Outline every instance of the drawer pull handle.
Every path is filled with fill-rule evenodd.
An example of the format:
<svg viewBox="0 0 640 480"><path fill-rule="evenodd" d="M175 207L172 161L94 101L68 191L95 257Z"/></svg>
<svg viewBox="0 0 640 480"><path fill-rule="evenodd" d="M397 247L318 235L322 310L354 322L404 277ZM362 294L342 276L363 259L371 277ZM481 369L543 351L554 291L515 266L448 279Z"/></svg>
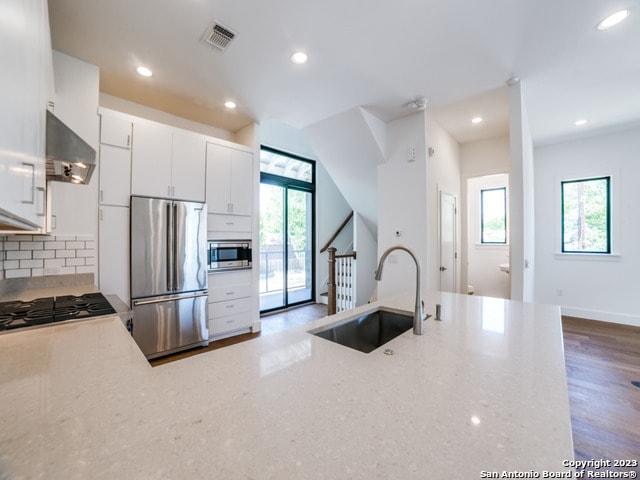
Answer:
<svg viewBox="0 0 640 480"><path fill-rule="evenodd" d="M232 291L228 291L230 292L226 292L226 295L232 295L236 292Z"/></svg>
<svg viewBox="0 0 640 480"><path fill-rule="evenodd" d="M236 322L233 320L227 320L226 323L229 324Z"/></svg>
<svg viewBox="0 0 640 480"><path fill-rule="evenodd" d="M227 305L226 308L228 309L233 308L236 306L234 305Z"/></svg>

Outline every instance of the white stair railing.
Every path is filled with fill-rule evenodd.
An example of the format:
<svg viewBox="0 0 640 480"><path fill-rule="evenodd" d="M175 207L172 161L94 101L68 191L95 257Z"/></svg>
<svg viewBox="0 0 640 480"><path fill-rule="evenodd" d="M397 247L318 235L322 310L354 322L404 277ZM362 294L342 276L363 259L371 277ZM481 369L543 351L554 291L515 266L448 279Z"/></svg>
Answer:
<svg viewBox="0 0 640 480"><path fill-rule="evenodd" d="M336 256L336 312L340 312L351 309L355 307L355 294L356 264L354 254Z"/></svg>

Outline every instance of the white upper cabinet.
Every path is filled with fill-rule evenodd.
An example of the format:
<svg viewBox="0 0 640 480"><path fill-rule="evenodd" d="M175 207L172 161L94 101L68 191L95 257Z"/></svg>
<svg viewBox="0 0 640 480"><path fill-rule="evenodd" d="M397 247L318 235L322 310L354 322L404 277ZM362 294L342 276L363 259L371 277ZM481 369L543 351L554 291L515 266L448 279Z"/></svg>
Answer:
<svg viewBox="0 0 640 480"><path fill-rule="evenodd" d="M105 205L129 206L131 175L131 151L127 149L103 144L100 147L100 180L99 203Z"/></svg>
<svg viewBox="0 0 640 480"><path fill-rule="evenodd" d="M206 144L205 140L202 136L182 134L173 132L172 160L172 174L173 198L203 202L205 201L205 152Z"/></svg>
<svg viewBox="0 0 640 480"><path fill-rule="evenodd" d="M155 197L172 197L171 172L172 140L172 133L170 127L143 120L136 120L134 127L134 135L132 147L132 163L131 194Z"/></svg>
<svg viewBox="0 0 640 480"><path fill-rule="evenodd" d="M6 9L12 13L11 28L0 28L0 63L2 70L0 77L0 103L2 107L0 114L0 228L13 228L35 230L44 227L45 167L45 114L52 83L50 35L46 2L31 2L9 1Z"/></svg>
<svg viewBox="0 0 640 480"><path fill-rule="evenodd" d="M208 207L208 213L239 215L251 215L253 198L253 153L217 144L207 143L207 168L206 199Z"/></svg>
<svg viewBox="0 0 640 480"><path fill-rule="evenodd" d="M137 195L174 198L182 200L199 201L204 201L205 177L205 140L202 136L177 133L171 127L144 120L135 120L132 147L132 162L131 193Z"/></svg>
<svg viewBox="0 0 640 480"><path fill-rule="evenodd" d="M101 122L100 141L104 146L104 144L127 149L131 148L132 128L132 122L127 119L103 113L101 116Z"/></svg>

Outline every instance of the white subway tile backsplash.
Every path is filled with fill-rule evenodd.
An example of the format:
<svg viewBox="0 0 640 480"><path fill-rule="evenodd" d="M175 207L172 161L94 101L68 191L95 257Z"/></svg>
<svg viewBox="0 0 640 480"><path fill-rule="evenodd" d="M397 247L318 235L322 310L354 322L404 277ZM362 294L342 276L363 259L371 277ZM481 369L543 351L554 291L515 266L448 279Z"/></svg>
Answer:
<svg viewBox="0 0 640 480"><path fill-rule="evenodd" d="M55 258L55 251L53 250L44 250L40 251L33 251L33 258L36 259L46 259Z"/></svg>
<svg viewBox="0 0 640 480"><path fill-rule="evenodd" d="M85 258L68 258L67 257L65 266L85 266Z"/></svg>
<svg viewBox="0 0 640 480"><path fill-rule="evenodd" d="M5 269L5 277L6 279L15 278L21 278L30 277L31 275L31 269Z"/></svg>
<svg viewBox="0 0 640 480"><path fill-rule="evenodd" d="M6 260L4 263L4 267L5 271L12 269L18 269L19 267L19 261L17 260Z"/></svg>
<svg viewBox="0 0 640 480"><path fill-rule="evenodd" d="M4 250L7 251L15 250L19 250L19 242L15 241L5 241L4 244Z"/></svg>
<svg viewBox="0 0 640 480"><path fill-rule="evenodd" d="M15 251L7 251L5 256L6 260L16 260L31 259L32 257L32 251L27 251L29 250L23 251L17 250Z"/></svg>
<svg viewBox="0 0 640 480"><path fill-rule="evenodd" d="M74 241L76 240L76 236L74 235L56 235L55 237L57 241Z"/></svg>
<svg viewBox="0 0 640 480"><path fill-rule="evenodd" d="M44 242L42 241L21 241L20 244L20 250L40 250L44 249Z"/></svg>
<svg viewBox="0 0 640 480"><path fill-rule="evenodd" d="M20 260L20 267L21 269L30 268L43 268L44 264L44 260L40 259L35 259L37 260Z"/></svg>
<svg viewBox="0 0 640 480"><path fill-rule="evenodd" d="M90 273L94 273L94 267L92 266L83 266L85 267L78 266L80 267L76 267L76 272L77 274Z"/></svg>
<svg viewBox="0 0 640 480"><path fill-rule="evenodd" d="M54 235L50 236L30 235L11 235L9 236L0 236L0 279L28 277L41 277L47 275L59 275L95 273L96 255L96 245L95 238L90 235Z"/></svg>
<svg viewBox="0 0 640 480"><path fill-rule="evenodd" d="M44 267L47 268L56 268L63 267L66 265L66 261L63 257L63 259L45 259L44 262Z"/></svg>

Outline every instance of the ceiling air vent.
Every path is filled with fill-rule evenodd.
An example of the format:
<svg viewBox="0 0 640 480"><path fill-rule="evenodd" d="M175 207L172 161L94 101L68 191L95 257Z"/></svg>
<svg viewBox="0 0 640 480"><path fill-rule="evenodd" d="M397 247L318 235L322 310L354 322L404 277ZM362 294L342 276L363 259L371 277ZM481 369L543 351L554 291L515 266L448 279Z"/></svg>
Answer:
<svg viewBox="0 0 640 480"><path fill-rule="evenodd" d="M204 44L222 51L224 51L235 38L236 34L227 27L214 20L204 34L201 40Z"/></svg>

